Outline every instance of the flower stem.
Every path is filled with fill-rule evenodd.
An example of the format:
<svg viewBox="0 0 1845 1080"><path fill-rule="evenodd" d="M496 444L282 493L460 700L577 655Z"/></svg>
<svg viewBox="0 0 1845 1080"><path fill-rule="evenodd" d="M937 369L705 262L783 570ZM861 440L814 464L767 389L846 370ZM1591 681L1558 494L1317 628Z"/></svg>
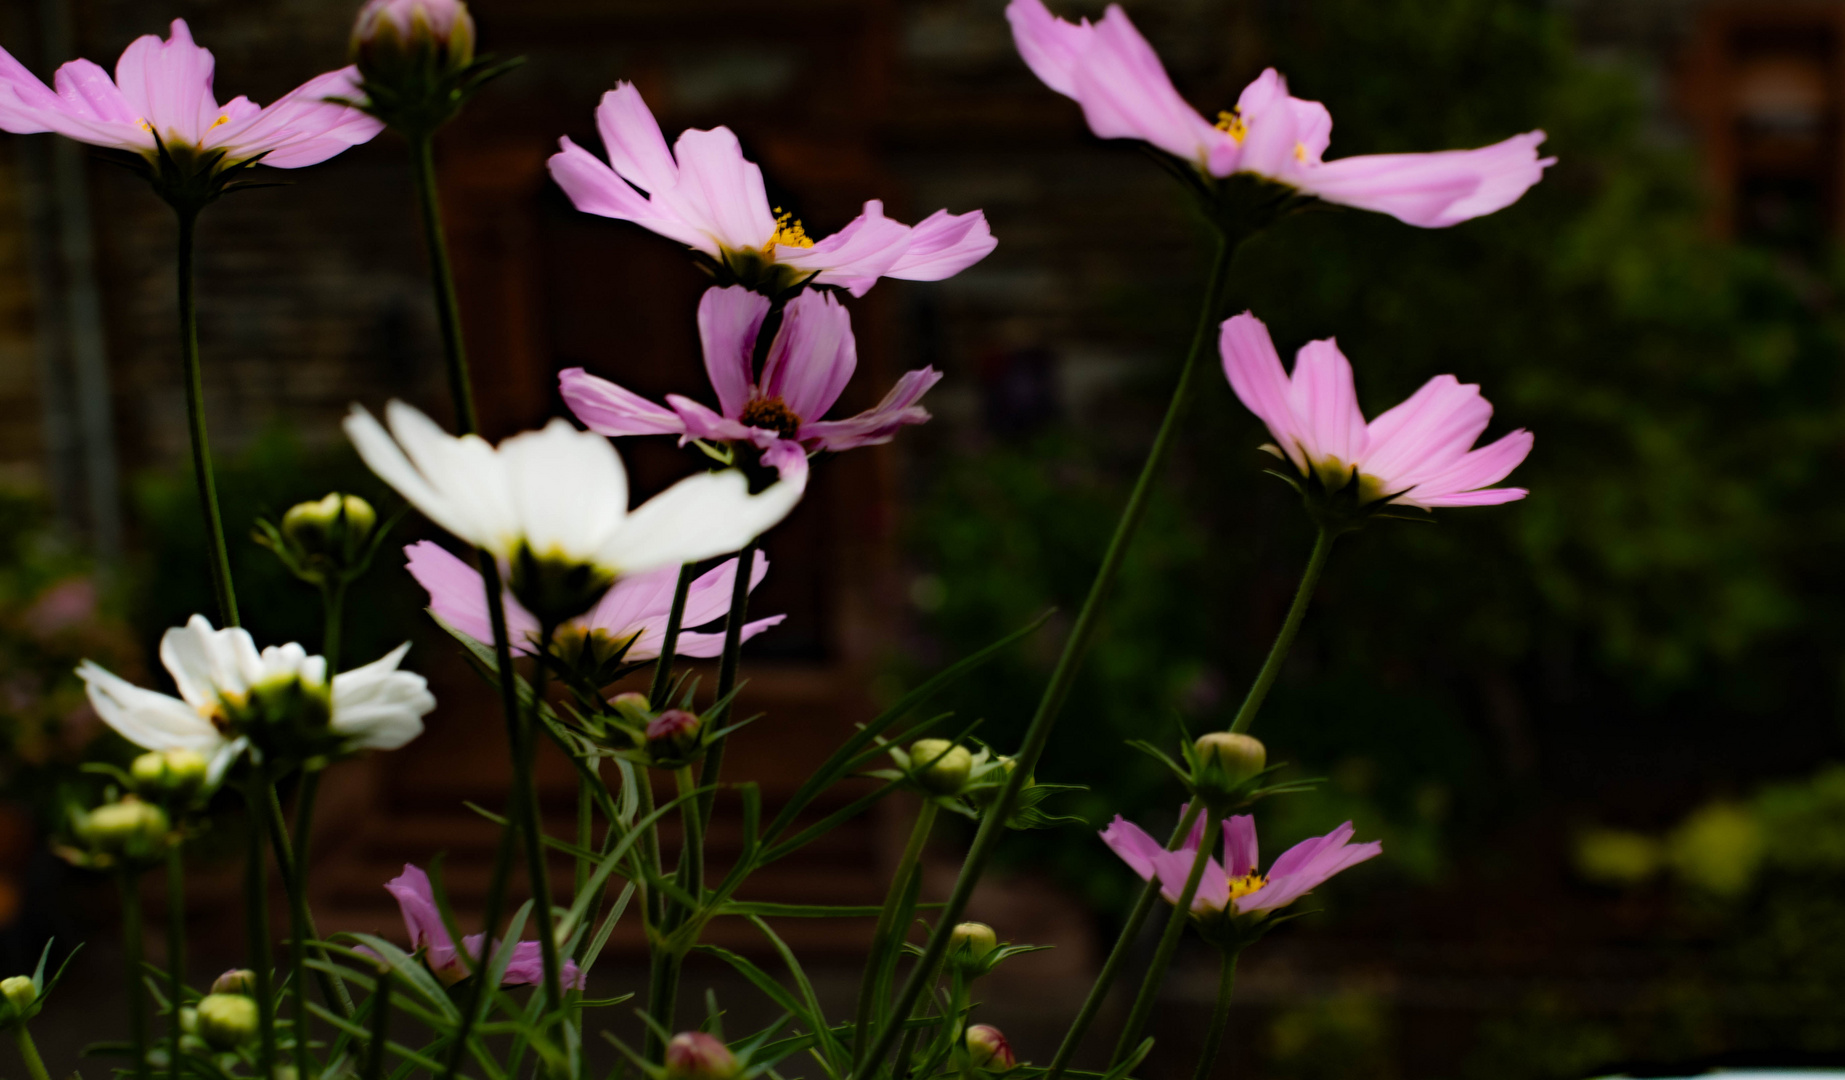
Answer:
<svg viewBox="0 0 1845 1080"><path fill-rule="evenodd" d="M266 835L270 782L263 767L258 764L247 779L245 793L249 834L245 887L247 949L255 975L260 1040L256 1076L273 1077L276 1058L276 1045L273 971L268 914Z"/></svg>
<svg viewBox="0 0 1845 1080"><path fill-rule="evenodd" d="M381 1080L384 1074L387 1042L387 1031L394 974L388 969L383 969L378 975L376 989L372 1002L372 1024L367 1044L363 1080Z"/></svg>
<svg viewBox="0 0 1845 1080"><path fill-rule="evenodd" d="M555 1011L562 1003L559 957L554 934L552 899L535 773L536 740L546 689L547 665L544 661L551 653L557 627L548 622L541 626L539 662L534 665L532 681L532 712L519 733L516 767L520 792L528 877L538 931L544 976L544 990L547 1011Z"/></svg>
<svg viewBox="0 0 1845 1080"><path fill-rule="evenodd" d="M693 800L688 800L681 805L684 832L679 875L681 886L694 904L702 903L704 887L704 826ZM696 790L697 782L693 775L691 767L687 765L674 771L677 793L681 798Z"/></svg>
<svg viewBox="0 0 1845 1080"><path fill-rule="evenodd" d="M429 259L434 297L458 431L462 434L476 433L479 429L460 319L456 288L441 213L434 161L433 132L409 133L412 165Z"/></svg>
<svg viewBox="0 0 1845 1080"><path fill-rule="evenodd" d="M679 978L682 959L666 948L654 945L650 961L649 993L647 1011L659 1030L673 1032ZM657 1033L654 1025L648 1025L646 1060L656 1064L664 1061L666 1044Z"/></svg>
<svg viewBox="0 0 1845 1080"><path fill-rule="evenodd" d="M267 820L278 870L286 889L293 890L298 871L294 854L297 844L290 842L289 834L285 827L279 795L272 785L269 790L270 811ZM324 1000L337 1004L345 1017L354 1016L355 1008L343 978L323 970L315 972ZM310 774L305 776L303 786L297 797L297 816L306 810L310 823L319 777ZM311 940L319 940L319 933L309 908L305 913L307 937ZM298 844L305 853L310 832L298 830ZM325 949L317 946L316 950L323 961L330 963L330 958ZM307 873L305 865L300 870L302 876Z"/></svg>
<svg viewBox="0 0 1845 1080"><path fill-rule="evenodd" d="M1115 579L1143 519L1154 485L1173 447L1196 380L1196 372L1217 319L1229 266L1237 246L1220 234L1194 336L1166 412L1086 598L1016 755L1018 764L983 819L954 886L919 961L901 990L893 1014L906 1016L924 990L924 977L945 954L954 925L958 922L1001 837L1027 780L1032 776L1093 637ZM875 1072L898 1035L899 1025L891 1025L883 1030L856 1075Z"/></svg>
<svg viewBox="0 0 1845 1080"><path fill-rule="evenodd" d="M314 1076L309 1050L310 1017L306 987L306 955L310 939L316 937L309 912L306 891L311 852L312 816L320 773L316 770L304 770L297 798L294 841L292 847L294 873L285 881L290 900L291 982L295 996L295 1057L298 1080L310 1080ZM279 806L272 802L272 810L277 813L280 827Z"/></svg>
<svg viewBox="0 0 1845 1080"><path fill-rule="evenodd" d="M920 862L936 818L937 803L926 799L919 810L906 846L900 858L876 926L871 952L862 978L856 1010L854 1048L859 1053L868 1048L871 1028L876 1020L880 1004L888 995L900 944L906 935L911 911L911 881L920 871Z"/></svg>
<svg viewBox="0 0 1845 1080"><path fill-rule="evenodd" d="M1161 896L1161 885L1156 875L1146 883L1090 991L1045 1074L1044 1080L1056 1080L1063 1075L1129 955L1143 925ZM1192 800L1165 848L1170 851L1178 850L1204 808L1201 802Z"/></svg>
<svg viewBox="0 0 1845 1080"><path fill-rule="evenodd" d="M130 1039L134 1063L133 1070L136 1080L149 1080L148 1045L148 1023L143 982L143 916L140 898L138 873L123 869L118 876L122 902L126 988L129 1001Z"/></svg>
<svg viewBox="0 0 1845 1080"><path fill-rule="evenodd" d="M1232 733L1244 733L1252 723L1274 682L1299 630L1338 533L1329 527L1321 525L1313 549L1288 613L1265 661L1229 729Z"/></svg>
<svg viewBox="0 0 1845 1080"><path fill-rule="evenodd" d="M51 1080L49 1073L25 1023L15 1024L14 1031L15 1040L21 1056L25 1063L31 1080Z"/></svg>
<svg viewBox="0 0 1845 1080"><path fill-rule="evenodd" d="M656 712L664 707L672 685L672 667L691 585L696 576L696 564L689 563L681 566L655 672L650 690L649 707Z"/></svg>
<svg viewBox="0 0 1845 1080"><path fill-rule="evenodd" d="M739 668L743 626L746 618L752 572L760 541L752 541L739 552L731 602L726 621L724 642L716 690L717 700L724 700L735 689ZM715 741L707 751L699 777L700 785L710 788L696 799L701 822L709 822L716 798L716 785L721 774L727 738ZM726 707L722 715L704 718L706 723L715 723L734 714L734 702Z"/></svg>
<svg viewBox="0 0 1845 1080"><path fill-rule="evenodd" d="M195 478L205 522L214 592L222 628L239 626L239 618L210 453L204 408L202 378L197 327L195 265L195 239L198 209L178 208L178 299L180 347Z"/></svg>
<svg viewBox="0 0 1845 1080"><path fill-rule="evenodd" d="M185 947L186 943L185 918L186 903L182 846L176 842L168 851L166 870L167 900L167 961L169 980L168 1050L170 1080L181 1080L183 1073L180 1045L181 1039L180 1010L185 1004L186 974Z"/></svg>
<svg viewBox="0 0 1845 1080"><path fill-rule="evenodd" d="M1152 1012L1167 970L1175 954L1190 916L1191 905L1221 833L1222 818L1215 812L1207 810L1207 825L1187 880L1175 905L1121 1033L1111 1060L1111 1066L1125 1060L1137 1046L1143 1029Z"/></svg>
<svg viewBox="0 0 1845 1080"><path fill-rule="evenodd" d="M1194 1073L1194 1080L1209 1080L1228 1024L1229 1012L1234 986L1236 966L1240 953L1239 949L1226 949L1222 955L1218 992L1204 1046Z"/></svg>
<svg viewBox="0 0 1845 1080"><path fill-rule="evenodd" d="M326 663L326 675L329 685L340 670L339 657L342 640L343 609L347 583L343 580L323 587L324 627L322 649L322 655Z"/></svg>

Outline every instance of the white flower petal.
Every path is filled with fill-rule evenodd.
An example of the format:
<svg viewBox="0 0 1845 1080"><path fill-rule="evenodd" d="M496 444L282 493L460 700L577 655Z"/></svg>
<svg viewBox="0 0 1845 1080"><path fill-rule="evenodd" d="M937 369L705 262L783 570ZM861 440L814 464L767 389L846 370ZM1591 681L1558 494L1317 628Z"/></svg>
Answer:
<svg viewBox="0 0 1845 1080"><path fill-rule="evenodd" d="M759 494L750 496L746 478L735 469L689 477L629 513L621 528L602 549L604 564L624 574L638 573L662 566L696 561L739 550L787 516L805 492L805 471L796 479L777 482Z"/></svg>
<svg viewBox="0 0 1845 1080"><path fill-rule="evenodd" d="M629 491L621 460L608 439L596 433L579 431L559 417L540 430L507 438L497 450L505 466L520 528L527 543L541 556L556 553L578 562L591 561L625 516Z"/></svg>
<svg viewBox="0 0 1845 1080"><path fill-rule="evenodd" d="M397 749L421 734L424 728L422 719L436 704L422 675L397 670L409 647L407 642L379 660L335 677L332 690L333 706L332 729L350 739L353 747L386 750Z"/></svg>
<svg viewBox="0 0 1845 1080"><path fill-rule="evenodd" d="M133 685L87 659L78 669L79 676L84 680L91 704L101 719L130 742L147 750L190 749L209 757L220 752L227 742L212 724L184 701Z"/></svg>

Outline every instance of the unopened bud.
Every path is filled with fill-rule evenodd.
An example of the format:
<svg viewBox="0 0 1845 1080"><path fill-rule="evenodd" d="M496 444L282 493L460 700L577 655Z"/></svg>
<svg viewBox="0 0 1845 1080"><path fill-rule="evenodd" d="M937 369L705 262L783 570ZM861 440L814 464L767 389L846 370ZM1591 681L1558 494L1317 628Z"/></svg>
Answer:
<svg viewBox="0 0 1845 1080"><path fill-rule="evenodd" d="M159 807L130 796L95 809L84 819L80 828L81 838L94 847L104 852L142 857L160 853L170 830L168 816Z"/></svg>
<svg viewBox="0 0 1845 1080"><path fill-rule="evenodd" d="M256 972L246 969L229 969L214 980L210 990L211 994L237 994L253 997L256 991Z"/></svg>
<svg viewBox="0 0 1845 1080"><path fill-rule="evenodd" d="M976 1068L998 1072L1014 1068L1018 1062L1007 1040L1000 1030L990 1025L980 1024L968 1026L965 1041L971 1064Z"/></svg>
<svg viewBox="0 0 1845 1080"><path fill-rule="evenodd" d="M239 994L212 993L200 1000L197 1006L197 1033L209 1043L221 1049L231 1049L248 1044L258 1033L258 1006L253 998Z"/></svg>
<svg viewBox="0 0 1845 1080"><path fill-rule="evenodd" d="M624 692L610 699L609 705L631 722L646 724L652 720L650 701L647 695L636 692Z"/></svg>
<svg viewBox="0 0 1845 1080"><path fill-rule="evenodd" d="M17 975L0 980L0 993L12 1007L15 1013L22 1013L37 1000L37 989L30 977Z"/></svg>
<svg viewBox="0 0 1845 1080"><path fill-rule="evenodd" d="M203 755L188 749L172 749L142 754L134 759L128 770L138 792L151 798L166 796L187 797L202 787L208 775L209 763Z"/></svg>
<svg viewBox="0 0 1845 1080"><path fill-rule="evenodd" d="M954 744L947 740L930 738L918 740L911 745L909 752L913 777L926 789L937 794L951 795L958 793L968 778L973 762L971 753L965 748Z"/></svg>
<svg viewBox="0 0 1845 1080"><path fill-rule="evenodd" d="M670 760L683 757L697 748L702 724L700 718L691 712L679 709L672 709L661 713L647 724L645 735L649 751L657 758Z"/></svg>
<svg viewBox="0 0 1845 1080"><path fill-rule="evenodd" d="M319 500L296 504L283 515L280 529L298 564L312 576L335 579L358 568L369 547L376 524L376 512L367 501L355 495L332 493Z"/></svg>
<svg viewBox="0 0 1845 1080"><path fill-rule="evenodd" d="M668 1043L665 1054L666 1076L671 1080L733 1080L740 1071L739 1062L730 1049L718 1038L703 1032L683 1032L674 1036Z"/></svg>
<svg viewBox="0 0 1845 1080"><path fill-rule="evenodd" d="M957 924L950 935L949 956L961 962L977 962L982 960L996 948L998 943L995 931L986 924L970 921Z"/></svg>
<svg viewBox="0 0 1845 1080"><path fill-rule="evenodd" d="M1263 742L1245 734L1226 732L1213 732L1200 737L1194 746L1201 763L1207 768L1220 768L1232 785L1239 784L1263 771L1267 764L1267 753Z"/></svg>
<svg viewBox="0 0 1845 1080"><path fill-rule="evenodd" d="M458 0L368 0L355 21L352 43L352 56L366 77L390 76L427 58L438 71L459 71L473 60L476 28L466 5Z"/></svg>

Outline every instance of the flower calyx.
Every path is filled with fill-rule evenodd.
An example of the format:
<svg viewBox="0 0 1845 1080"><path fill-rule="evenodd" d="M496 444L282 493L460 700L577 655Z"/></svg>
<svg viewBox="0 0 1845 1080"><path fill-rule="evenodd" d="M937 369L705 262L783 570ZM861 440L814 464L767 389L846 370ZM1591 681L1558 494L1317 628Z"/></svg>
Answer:
<svg viewBox="0 0 1845 1080"><path fill-rule="evenodd" d="M140 754L130 764L126 775L136 795L145 800L162 805L171 813L194 808L203 796L209 775L209 761L202 755L190 749L170 749Z"/></svg>
<svg viewBox="0 0 1845 1080"><path fill-rule="evenodd" d="M1360 530L1374 520L1383 519L1431 523L1434 516L1423 510L1398 504L1395 500L1402 492L1384 492L1375 478L1334 459L1318 462L1306 476L1293 471L1280 447L1268 443L1262 450L1282 459L1286 470L1271 468L1262 470L1286 483L1300 494L1309 517L1315 524L1335 537Z"/></svg>
<svg viewBox="0 0 1845 1080"><path fill-rule="evenodd" d="M42 952L32 975L13 975L0 980L0 1029L22 1027L38 1015L77 950L71 952L57 971L48 977L45 971L54 941L48 941Z"/></svg>
<svg viewBox="0 0 1845 1080"><path fill-rule="evenodd" d="M971 981L988 975L1005 960L1020 954L1046 949L1050 946L1014 945L1000 942L993 928L983 923L969 921L957 924L951 934L946 961L949 968L960 978Z"/></svg>
<svg viewBox="0 0 1845 1080"><path fill-rule="evenodd" d="M538 553L527 544L521 543L510 560L510 588L515 598L543 625L557 627L593 609L615 582L613 570L591 563L574 560L557 553Z"/></svg>
<svg viewBox="0 0 1845 1080"><path fill-rule="evenodd" d="M678 705L654 710L647 695L629 692L614 696L599 713L586 717L576 728L597 755L624 759L648 767L672 770L683 768L701 760L714 744L750 721L721 725L712 722L727 716L736 692L706 707L702 714L693 709L695 686L686 685Z"/></svg>
<svg viewBox="0 0 1845 1080"><path fill-rule="evenodd" d="M274 552L280 561L301 581L323 588L348 584L365 573L390 527L378 528L377 514L372 505L359 496L334 492L318 500L299 503L285 511L279 526L259 518L253 539Z"/></svg>
<svg viewBox="0 0 1845 1080"><path fill-rule="evenodd" d="M330 727L333 713L332 691L324 678L324 666L306 665L299 670L279 673L250 687L243 695L222 694L214 722L227 732L247 737L265 758L280 762L307 762L335 758L344 752L347 740Z"/></svg>
<svg viewBox="0 0 1845 1080"><path fill-rule="evenodd" d="M1065 824L1086 824L1080 817L1047 813L1039 807L1047 798L1063 792L1088 790L1085 786L1043 783L1028 775L1020 790L1006 822L1008 828L1020 831L1043 828ZM1002 789L1017 769L1016 759L1009 755L992 755L990 767L984 770L983 780L991 781L973 785L967 793L967 801L984 816L997 804ZM981 755L976 754L977 762L983 762Z"/></svg>
<svg viewBox="0 0 1845 1080"><path fill-rule="evenodd" d="M1222 818L1267 796L1311 790L1320 782L1316 779L1274 782L1288 764L1267 765L1267 748L1253 736L1231 732L1211 732L1193 741L1182 742L1177 760L1149 742L1138 741L1129 743L1165 764L1183 784L1188 794L1198 799Z"/></svg>

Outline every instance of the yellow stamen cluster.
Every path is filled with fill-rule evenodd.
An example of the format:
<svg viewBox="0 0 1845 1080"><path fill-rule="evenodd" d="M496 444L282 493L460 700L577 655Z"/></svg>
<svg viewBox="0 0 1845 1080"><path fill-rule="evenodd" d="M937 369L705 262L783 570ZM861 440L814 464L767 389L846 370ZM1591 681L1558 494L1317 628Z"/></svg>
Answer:
<svg viewBox="0 0 1845 1080"><path fill-rule="evenodd" d="M775 246L780 245L804 248L814 247L814 241L808 237L801 222L790 213L779 207L774 207L776 229L769 242L765 246L765 252L772 252Z"/></svg>
<svg viewBox="0 0 1845 1080"><path fill-rule="evenodd" d="M215 120L210 126L209 130L230 122L230 117L225 113Z"/></svg>
<svg viewBox="0 0 1845 1080"><path fill-rule="evenodd" d="M1229 135L1239 144L1244 141L1247 135L1247 124L1240 114L1240 109L1235 110L1220 111L1218 120L1214 126Z"/></svg>
<svg viewBox="0 0 1845 1080"><path fill-rule="evenodd" d="M1228 879L1228 891L1229 899L1232 903L1261 889L1267 885L1266 877L1260 874L1254 873L1240 877Z"/></svg>
<svg viewBox="0 0 1845 1080"><path fill-rule="evenodd" d="M154 127L144 118L137 120L137 126L150 134L154 133Z"/></svg>

